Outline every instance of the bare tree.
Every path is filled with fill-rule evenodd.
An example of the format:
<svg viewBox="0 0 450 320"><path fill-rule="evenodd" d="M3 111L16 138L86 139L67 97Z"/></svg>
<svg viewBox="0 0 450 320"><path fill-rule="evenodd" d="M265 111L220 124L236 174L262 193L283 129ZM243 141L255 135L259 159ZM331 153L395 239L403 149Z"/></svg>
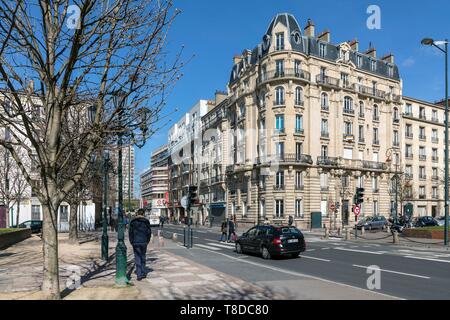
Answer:
<svg viewBox="0 0 450 320"><path fill-rule="evenodd" d="M4 148L0 148L0 196L2 199L6 208L10 209L12 207L17 206L17 210L15 216L15 225L19 225L20 213L21 200L28 196L27 194L28 184L17 164L11 159L9 152ZM16 152L20 154L20 150ZM12 220L10 224L14 224Z"/></svg>
<svg viewBox="0 0 450 320"><path fill-rule="evenodd" d="M11 104L4 104L0 114L0 126L11 128L11 140L0 139L0 145L8 150L40 201L43 209L43 240L44 274L42 288L43 293L47 299L60 299L58 252L57 213L61 203L76 186L83 177L95 150L104 143L112 143L112 137L118 134L130 134L139 122L144 137L150 137L157 129L168 94L179 76L180 53L170 56L165 50L167 33L178 11L174 9L170 0L0 0L0 89L3 93L3 99L10 100ZM70 119L70 111L80 106L86 107L86 122L70 137L64 137L64 127ZM16 152L15 145L25 149L27 158L36 160L41 180L40 189L34 183L30 171L23 158ZM69 178L65 175L71 158L77 158L77 163ZM119 90L126 104L118 106L114 98Z"/></svg>

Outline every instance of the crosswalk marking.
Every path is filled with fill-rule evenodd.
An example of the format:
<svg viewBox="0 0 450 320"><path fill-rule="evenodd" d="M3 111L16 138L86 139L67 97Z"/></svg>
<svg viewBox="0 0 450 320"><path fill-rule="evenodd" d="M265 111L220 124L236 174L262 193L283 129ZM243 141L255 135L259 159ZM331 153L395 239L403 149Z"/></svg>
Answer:
<svg viewBox="0 0 450 320"><path fill-rule="evenodd" d="M385 254L387 252L381 251L377 251L377 252L362 250L351 249L339 247L340 248L335 248L335 250L346 251L354 252L365 253L379 255Z"/></svg>
<svg viewBox="0 0 450 320"><path fill-rule="evenodd" d="M200 244L195 244L195 246L202 248L211 250L216 251L220 251L221 249L214 247L209 246Z"/></svg>
<svg viewBox="0 0 450 320"><path fill-rule="evenodd" d="M234 249L234 245L232 244L228 244L222 243L224 244L212 243L208 243L208 245L209 245L222 248L230 249Z"/></svg>
<svg viewBox="0 0 450 320"><path fill-rule="evenodd" d="M432 261L435 262L450 263L450 260L445 260L437 259L422 257L409 256L405 256L405 258L415 259L422 260Z"/></svg>

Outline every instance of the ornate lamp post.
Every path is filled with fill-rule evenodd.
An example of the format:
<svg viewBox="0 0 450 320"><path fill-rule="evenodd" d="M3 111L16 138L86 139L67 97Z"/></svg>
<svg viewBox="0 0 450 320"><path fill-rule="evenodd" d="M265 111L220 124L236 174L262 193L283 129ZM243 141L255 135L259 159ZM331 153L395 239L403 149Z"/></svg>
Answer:
<svg viewBox="0 0 450 320"><path fill-rule="evenodd" d="M449 188L448 184L449 180L449 135L449 116L448 77L448 45L449 41L447 39L443 41L436 41L429 38L424 38L421 43L424 45L434 46L445 54L445 160L445 200L445 221L444 242L446 246L449 244L449 234L448 236L449 228ZM444 45L444 49L440 47Z"/></svg>
<svg viewBox="0 0 450 320"><path fill-rule="evenodd" d="M148 129L148 110L144 108L136 110L130 110L126 108L127 100L127 94L120 90L114 93L113 101L115 109L118 110L119 117L117 130L118 134L118 171L117 169L118 177L118 240L116 248L116 272L115 283L119 286L124 286L128 284L128 279L126 275L127 255L127 248L125 244L124 214L123 195L123 172L122 149L125 138L128 144L133 144L142 149L146 141ZM141 136L135 134L136 129L141 130ZM126 124L124 121L126 118Z"/></svg>
<svg viewBox="0 0 450 320"><path fill-rule="evenodd" d="M102 236L102 259L106 261L108 258L109 239L107 230L108 212L108 201L109 175L109 171L111 164L110 160L109 151L105 149L104 156L103 171L104 175L103 186L103 221L102 225L103 229Z"/></svg>

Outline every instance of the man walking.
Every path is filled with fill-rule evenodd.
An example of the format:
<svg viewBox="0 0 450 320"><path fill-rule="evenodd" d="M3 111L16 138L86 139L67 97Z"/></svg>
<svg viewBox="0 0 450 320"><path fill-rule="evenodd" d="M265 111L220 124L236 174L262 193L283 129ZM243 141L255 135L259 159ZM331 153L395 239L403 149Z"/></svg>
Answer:
<svg viewBox="0 0 450 320"><path fill-rule="evenodd" d="M231 241L231 237L235 232L235 226L233 220L234 219L229 219L228 224L228 235L227 242L230 243Z"/></svg>
<svg viewBox="0 0 450 320"><path fill-rule="evenodd" d="M137 213L135 218L131 222L129 228L129 240L133 247L134 254L135 258L135 264L136 268L137 280L140 281L146 277L146 258L147 246L151 238L151 229L149 221L144 217L144 209L139 209Z"/></svg>

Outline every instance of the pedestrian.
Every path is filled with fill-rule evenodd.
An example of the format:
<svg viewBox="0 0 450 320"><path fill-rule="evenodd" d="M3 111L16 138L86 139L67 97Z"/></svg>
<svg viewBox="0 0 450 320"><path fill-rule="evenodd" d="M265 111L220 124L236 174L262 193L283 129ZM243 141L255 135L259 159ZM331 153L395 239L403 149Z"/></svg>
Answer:
<svg viewBox="0 0 450 320"><path fill-rule="evenodd" d="M160 223L162 229L164 226L165 218L162 216L160 216Z"/></svg>
<svg viewBox="0 0 450 320"><path fill-rule="evenodd" d="M235 227L234 223L232 219L229 219L228 224L228 237L227 242L229 243L231 242L231 238L232 234L236 233L235 232Z"/></svg>
<svg viewBox="0 0 450 320"><path fill-rule="evenodd" d="M144 209L139 209L135 218L131 221L129 231L129 240L132 245L134 253L137 278L138 282L139 281L146 277L146 255L148 243L150 242L151 236L151 229L149 221L144 217Z"/></svg>
<svg viewBox="0 0 450 320"><path fill-rule="evenodd" d="M219 241L221 242L225 242L225 241L227 237L227 222L224 220L221 225L221 237Z"/></svg>
<svg viewBox="0 0 450 320"><path fill-rule="evenodd" d="M293 217L291 216L289 216L288 221L288 225L291 226L292 226L292 225L294 221L293 222Z"/></svg>

